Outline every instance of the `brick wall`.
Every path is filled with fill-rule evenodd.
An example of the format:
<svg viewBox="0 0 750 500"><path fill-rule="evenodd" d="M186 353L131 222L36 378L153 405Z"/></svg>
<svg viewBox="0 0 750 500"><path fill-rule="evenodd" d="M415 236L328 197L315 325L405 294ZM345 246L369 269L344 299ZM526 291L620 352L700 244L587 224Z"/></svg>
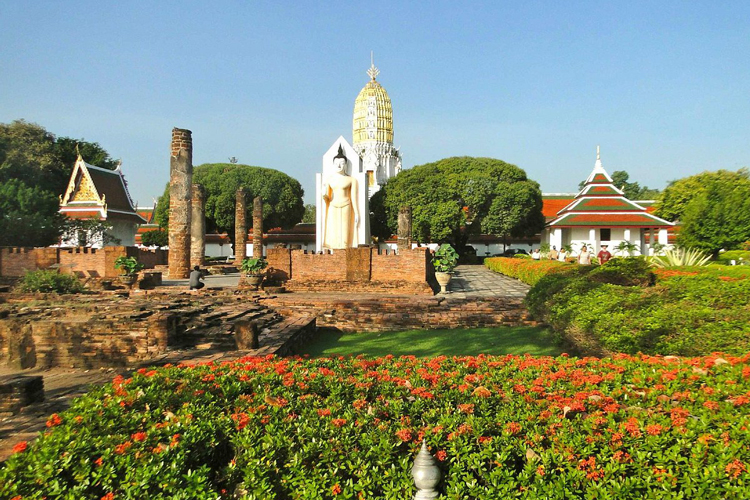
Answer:
<svg viewBox="0 0 750 500"><path fill-rule="evenodd" d="M414 329L438 329L507 326L534 326L539 324L530 317L521 298L494 297L455 299L439 297L393 296L385 300L377 298L349 298L308 294L303 295L289 294L264 299L263 303L283 315L316 315L317 326L335 328L344 332L395 331Z"/></svg>
<svg viewBox="0 0 750 500"><path fill-rule="evenodd" d="M0 250L0 276L7 277L15 277L22 276L28 271L34 271L40 269L46 269L58 262L58 249L54 248L25 248L3 247Z"/></svg>
<svg viewBox="0 0 750 500"><path fill-rule="evenodd" d="M286 286L291 290L373 292L395 293L402 292L432 294L432 290L429 284L434 274L428 248L418 248L397 253L384 251L369 247L361 247L321 254L309 253L303 250L275 249L268 249L268 259L272 277L278 280L288 280Z"/></svg>
<svg viewBox="0 0 750 500"><path fill-rule="evenodd" d="M177 324L176 317L161 312L141 321L124 322L120 319L63 318L44 321L29 321L23 318L17 318L0 320L0 365L5 365L16 369L62 367L91 369L99 367L124 366L151 358L165 351L170 337L174 337Z"/></svg>
<svg viewBox="0 0 750 500"><path fill-rule="evenodd" d="M119 256L135 256L148 270L167 263L167 250L148 250L135 247L115 246L109 246L101 249L97 249L85 247L65 248L14 248L6 247L0 248L0 277L14 277L23 276L26 271L32 271L49 268L57 263L62 272L78 274L82 276L105 277L115 277L121 274L120 270L115 269L114 262Z"/></svg>

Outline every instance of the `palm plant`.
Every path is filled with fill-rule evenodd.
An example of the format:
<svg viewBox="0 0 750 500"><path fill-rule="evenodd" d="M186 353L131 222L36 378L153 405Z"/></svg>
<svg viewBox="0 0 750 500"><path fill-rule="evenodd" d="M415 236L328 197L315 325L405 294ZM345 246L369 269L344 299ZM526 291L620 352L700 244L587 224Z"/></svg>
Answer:
<svg viewBox="0 0 750 500"><path fill-rule="evenodd" d="M628 241L621 241L615 248L616 252L623 254L627 254L627 256L632 256L634 252L638 250L638 245Z"/></svg>
<svg viewBox="0 0 750 500"><path fill-rule="evenodd" d="M655 267L662 268L688 266L707 266L711 256L695 248L688 248L674 247L665 251L662 255L651 257L651 265Z"/></svg>

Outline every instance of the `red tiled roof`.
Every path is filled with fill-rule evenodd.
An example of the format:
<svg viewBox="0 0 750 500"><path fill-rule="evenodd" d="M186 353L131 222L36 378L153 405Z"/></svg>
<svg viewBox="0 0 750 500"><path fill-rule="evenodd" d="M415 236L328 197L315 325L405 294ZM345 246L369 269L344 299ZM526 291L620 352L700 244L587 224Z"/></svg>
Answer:
<svg viewBox="0 0 750 500"><path fill-rule="evenodd" d="M633 226L656 227L667 225L655 219L654 217L644 213L599 214L585 214L571 213L561 217L554 225L556 226L578 226L582 225L599 226Z"/></svg>
<svg viewBox="0 0 750 500"><path fill-rule="evenodd" d="M575 199L572 197L570 198L543 198L543 204L542 211L543 215L547 218L553 218L557 216L558 212L571 203Z"/></svg>

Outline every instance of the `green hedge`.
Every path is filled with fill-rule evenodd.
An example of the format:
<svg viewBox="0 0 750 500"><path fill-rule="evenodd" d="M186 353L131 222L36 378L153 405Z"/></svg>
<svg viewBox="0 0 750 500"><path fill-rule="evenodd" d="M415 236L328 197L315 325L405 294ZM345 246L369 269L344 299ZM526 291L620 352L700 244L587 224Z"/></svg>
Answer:
<svg viewBox="0 0 750 500"><path fill-rule="evenodd" d="M545 276L530 291L525 301L534 317L546 322L583 350L596 353L617 352L635 353L639 352L684 355L701 355L719 351L744 354L750 350L750 272L742 268L711 267L658 269L652 274L641 258L615 259L606 265L594 268L581 266ZM630 268L626 271L612 272L614 266ZM630 272L630 279L622 279Z"/></svg>
<svg viewBox="0 0 750 500"><path fill-rule="evenodd" d="M571 268L572 264L551 260L535 260L524 258L516 258L494 257L484 259L485 266L496 272L501 273L520 280L528 284L532 285L539 281L539 279L549 273Z"/></svg>
<svg viewBox="0 0 750 500"><path fill-rule="evenodd" d="M744 265L750 265L750 251L744 250L733 250L720 253L717 257L717 261L723 264L729 264L731 260L735 260L737 262L744 260L746 264Z"/></svg>
<svg viewBox="0 0 750 500"><path fill-rule="evenodd" d="M660 357L619 355L611 359L491 356L420 359L409 357L315 359L248 358L232 364L206 364L139 371L131 380L120 377L74 402L69 411L50 417L47 430L35 443L17 445L17 453L0 466L0 498L46 499L409 499L415 494L410 468L424 438L443 472L440 499L632 499L690 499L747 498L750 485L750 449L746 442L750 422L750 357L666 359Z"/></svg>
<svg viewBox="0 0 750 500"><path fill-rule="evenodd" d="M80 280L74 275L61 273L56 270L39 270L35 271L27 271L18 286L21 291L26 292L55 293L63 294L78 293L83 291L84 287Z"/></svg>

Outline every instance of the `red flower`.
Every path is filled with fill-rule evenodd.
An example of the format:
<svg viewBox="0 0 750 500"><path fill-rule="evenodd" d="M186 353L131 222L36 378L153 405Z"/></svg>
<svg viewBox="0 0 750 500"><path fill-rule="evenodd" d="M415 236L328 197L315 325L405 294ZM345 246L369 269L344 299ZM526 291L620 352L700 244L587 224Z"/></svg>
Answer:
<svg viewBox="0 0 750 500"><path fill-rule="evenodd" d="M53 413L49 418L46 423L46 426L49 428L59 425L62 423L62 419L60 417L57 413Z"/></svg>
<svg viewBox="0 0 750 500"><path fill-rule="evenodd" d="M657 424L654 424L646 426L646 432L650 435L659 435L663 431L663 427L661 425Z"/></svg>
<svg viewBox="0 0 750 500"><path fill-rule="evenodd" d="M131 442L127 441L115 447L115 453L120 455L124 454L127 450L128 448L132 446Z"/></svg>
<svg viewBox="0 0 750 500"><path fill-rule="evenodd" d="M521 431L521 425L515 422L510 422L505 425L505 431L512 435L517 433Z"/></svg>
<svg viewBox="0 0 750 500"><path fill-rule="evenodd" d="M341 486L337 483L332 487L331 491L333 495L339 495L342 491L342 490Z"/></svg>
<svg viewBox="0 0 750 500"><path fill-rule="evenodd" d="M323 409L318 409L317 412L318 416L322 416L320 417L326 416L330 416L331 414L331 410L327 408Z"/></svg>
<svg viewBox="0 0 750 500"><path fill-rule="evenodd" d="M22 441L18 443L13 447L13 452L15 453L19 453L23 452L27 449L28 445L27 441Z"/></svg>
<svg viewBox="0 0 750 500"><path fill-rule="evenodd" d="M103 457L99 457L99 458L94 461L94 462L97 467L101 467L103 464Z"/></svg>
<svg viewBox="0 0 750 500"><path fill-rule="evenodd" d="M447 454L445 450L440 450L435 454L435 458L441 462L446 460L447 456Z"/></svg>
<svg viewBox="0 0 750 500"><path fill-rule="evenodd" d="M411 440L413 436L412 437L412 432L408 429L402 429L398 431L395 434L401 441L406 442Z"/></svg>
<svg viewBox="0 0 750 500"><path fill-rule="evenodd" d="M145 432L138 432L133 434L132 433L131 437L134 441L139 442L141 442L145 440L147 436Z"/></svg>
<svg viewBox="0 0 750 500"><path fill-rule="evenodd" d="M110 492L111 493L108 493L102 497L101 496L101 500L112 500L115 498L114 494Z"/></svg>
<svg viewBox="0 0 750 500"><path fill-rule="evenodd" d="M339 427L339 428L343 426L347 423L347 420L346 419L342 419L338 418L336 419L332 419L331 422L335 427Z"/></svg>
<svg viewBox="0 0 750 500"><path fill-rule="evenodd" d="M743 473L747 471L747 468L745 464L739 460L737 458L731 462L725 467L725 471L728 476L735 479Z"/></svg>

